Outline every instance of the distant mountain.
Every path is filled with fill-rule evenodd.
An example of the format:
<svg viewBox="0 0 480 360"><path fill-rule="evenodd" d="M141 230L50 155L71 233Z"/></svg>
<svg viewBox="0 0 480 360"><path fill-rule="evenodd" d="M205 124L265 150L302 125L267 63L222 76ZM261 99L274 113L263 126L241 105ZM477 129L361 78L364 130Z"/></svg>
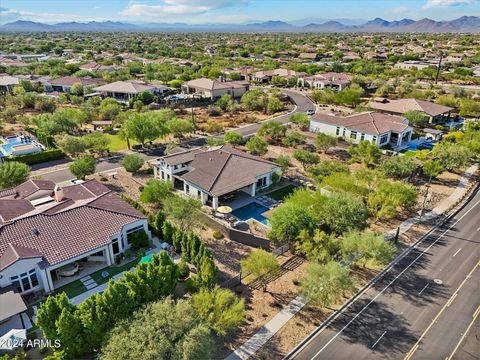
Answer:
<svg viewBox="0 0 480 360"><path fill-rule="evenodd" d="M328 19L312 17L307 17L309 18L300 19L298 20L288 21L288 23L296 26L306 26L312 24L323 24L329 22L337 22L342 24L343 25L351 25L349 26L361 25L367 22L367 20L363 19L350 19L344 18L332 19Z"/></svg>
<svg viewBox="0 0 480 360"><path fill-rule="evenodd" d="M233 32L237 31L246 32L426 32L430 33L445 32L459 33L464 32L480 32L480 17L470 16L465 16L449 21L437 21L427 18L416 21L411 19L404 19L396 21L389 21L378 18L356 25L346 24L339 21L330 20L325 22L312 21L302 25L297 25L283 21L275 20L245 24L199 24L195 25L182 23L156 23L134 24L110 21L100 22L93 21L85 23L75 22L65 22L52 25L29 21L17 21L0 26L0 32L52 32L77 31L92 32L97 31L120 32L161 31L208 31L212 32L225 31Z"/></svg>

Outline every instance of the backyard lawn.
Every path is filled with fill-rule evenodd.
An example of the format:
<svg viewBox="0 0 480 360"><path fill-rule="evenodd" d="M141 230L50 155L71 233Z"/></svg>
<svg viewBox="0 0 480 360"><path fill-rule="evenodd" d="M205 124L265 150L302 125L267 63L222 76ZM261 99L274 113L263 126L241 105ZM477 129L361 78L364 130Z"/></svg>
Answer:
<svg viewBox="0 0 480 360"><path fill-rule="evenodd" d="M108 139L110 140L109 147L110 152L117 152L119 151L128 149L127 145L127 141L121 140L118 134L105 134ZM137 144L137 142L133 140L130 140L130 145L132 146Z"/></svg>
<svg viewBox="0 0 480 360"><path fill-rule="evenodd" d="M122 272L127 271L131 268L136 266L139 260L140 259L136 259L134 260L119 266L113 266L107 267L90 274L91 278L99 285L108 282L109 279L118 274ZM101 274L103 272L106 271L110 274L108 278L103 278Z"/></svg>
<svg viewBox="0 0 480 360"><path fill-rule="evenodd" d="M267 194L267 196L274 199L275 200L282 200L286 198L288 196L293 193L296 188L296 186L290 184L284 187Z"/></svg>

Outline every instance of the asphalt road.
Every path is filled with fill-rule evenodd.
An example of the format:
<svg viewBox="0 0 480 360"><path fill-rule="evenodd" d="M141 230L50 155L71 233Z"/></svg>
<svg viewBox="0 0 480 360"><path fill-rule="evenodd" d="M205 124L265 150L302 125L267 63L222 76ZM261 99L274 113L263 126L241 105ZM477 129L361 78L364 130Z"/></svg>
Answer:
<svg viewBox="0 0 480 360"><path fill-rule="evenodd" d="M263 123L272 121L279 122L283 124L288 123L291 115L298 112L305 112L310 109L314 110L316 107L314 103L307 97L303 94L293 90L284 89L283 92L290 97L291 100L296 104L296 108L293 112L270 119L266 120L262 122L248 125L235 129L230 130L227 132L235 132L240 134L245 137L248 137L254 135Z"/></svg>
<svg viewBox="0 0 480 360"><path fill-rule="evenodd" d="M33 167L34 172L32 176L39 176L43 179L52 181L59 184L67 182L75 178L70 172L67 167L68 161L54 162L39 164ZM310 109L315 109L315 104L303 94L290 90L285 89L284 93L288 95L296 105L296 109L293 113L300 112L305 112ZM112 172L121 167L120 162L122 158L120 155L119 157L101 160L97 164L96 172L105 173ZM254 135L262 123L257 123L231 130L239 133L246 137ZM163 155L163 149L159 149L155 151L140 154L146 161L155 159ZM264 121L276 121L284 124L288 122L292 113L271 119ZM203 145L206 139L199 138L199 143L191 145Z"/></svg>
<svg viewBox="0 0 480 360"><path fill-rule="evenodd" d="M480 359L480 344L478 338L478 317L480 302L480 195L478 191L465 207L445 224L436 230L403 258L329 325L317 334L299 351L291 357L299 360L322 359L443 359Z"/></svg>

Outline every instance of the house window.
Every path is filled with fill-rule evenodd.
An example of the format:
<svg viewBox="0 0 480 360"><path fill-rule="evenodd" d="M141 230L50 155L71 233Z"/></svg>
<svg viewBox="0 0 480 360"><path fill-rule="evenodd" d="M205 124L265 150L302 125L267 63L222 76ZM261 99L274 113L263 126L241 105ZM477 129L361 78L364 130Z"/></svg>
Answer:
<svg viewBox="0 0 480 360"><path fill-rule="evenodd" d="M372 138L372 142L376 144L377 138L377 136L373 136Z"/></svg>
<svg viewBox="0 0 480 360"><path fill-rule="evenodd" d="M361 133L361 140L362 142L365 138L365 134L363 133Z"/></svg>
<svg viewBox="0 0 480 360"><path fill-rule="evenodd" d="M380 140L380 144L383 144L387 142L389 137L389 134L385 134L381 136Z"/></svg>
<svg viewBox="0 0 480 360"><path fill-rule="evenodd" d="M350 138L353 139L357 139L357 132L355 131L351 131L350 134Z"/></svg>
<svg viewBox="0 0 480 360"><path fill-rule="evenodd" d="M186 184L185 189L188 194L190 192L190 188L189 184Z"/></svg>
<svg viewBox="0 0 480 360"><path fill-rule="evenodd" d="M257 188L260 188L266 186L267 178L265 177L258 179L257 184L256 183Z"/></svg>
<svg viewBox="0 0 480 360"><path fill-rule="evenodd" d="M10 277L10 280L12 284L17 290L20 293L22 293L34 288L39 284L35 269L31 269L28 273L26 272L18 276L14 276Z"/></svg>
<svg viewBox="0 0 480 360"><path fill-rule="evenodd" d="M346 133L346 128L343 128L343 131L342 136L345 137Z"/></svg>
<svg viewBox="0 0 480 360"><path fill-rule="evenodd" d="M336 127L336 135L339 136L340 134L340 127Z"/></svg>
<svg viewBox="0 0 480 360"><path fill-rule="evenodd" d="M113 253L116 254L118 254L120 252L119 247L118 240L115 240L112 244Z"/></svg>
<svg viewBox="0 0 480 360"><path fill-rule="evenodd" d="M200 198L201 198L201 191L197 190L197 197Z"/></svg>

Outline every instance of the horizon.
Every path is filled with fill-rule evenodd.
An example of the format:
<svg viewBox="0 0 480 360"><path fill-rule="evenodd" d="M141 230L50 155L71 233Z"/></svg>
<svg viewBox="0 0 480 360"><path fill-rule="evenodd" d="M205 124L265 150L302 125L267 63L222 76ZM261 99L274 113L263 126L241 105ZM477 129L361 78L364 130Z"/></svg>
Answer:
<svg viewBox="0 0 480 360"><path fill-rule="evenodd" d="M318 23L329 21L338 21L348 25L355 25L378 18L390 21L397 21L405 19L419 20L426 18L438 21L449 21L465 16L480 16L480 0L418 0L384 1L380 3L374 0L358 1L351 0L333 1L328 0L320 1L302 0L298 1L286 0L275 1L271 0L192 0L152 0L130 1L126 0L100 1L85 0L81 3L75 2L16 0L3 0L0 9L0 25L20 20L51 24L66 22L88 23L92 21L103 22L108 21L134 24L163 23L170 24L181 23L189 25L205 25L224 24L241 25L269 21L280 21L295 24L311 21ZM345 13L355 13L354 17L345 16Z"/></svg>

